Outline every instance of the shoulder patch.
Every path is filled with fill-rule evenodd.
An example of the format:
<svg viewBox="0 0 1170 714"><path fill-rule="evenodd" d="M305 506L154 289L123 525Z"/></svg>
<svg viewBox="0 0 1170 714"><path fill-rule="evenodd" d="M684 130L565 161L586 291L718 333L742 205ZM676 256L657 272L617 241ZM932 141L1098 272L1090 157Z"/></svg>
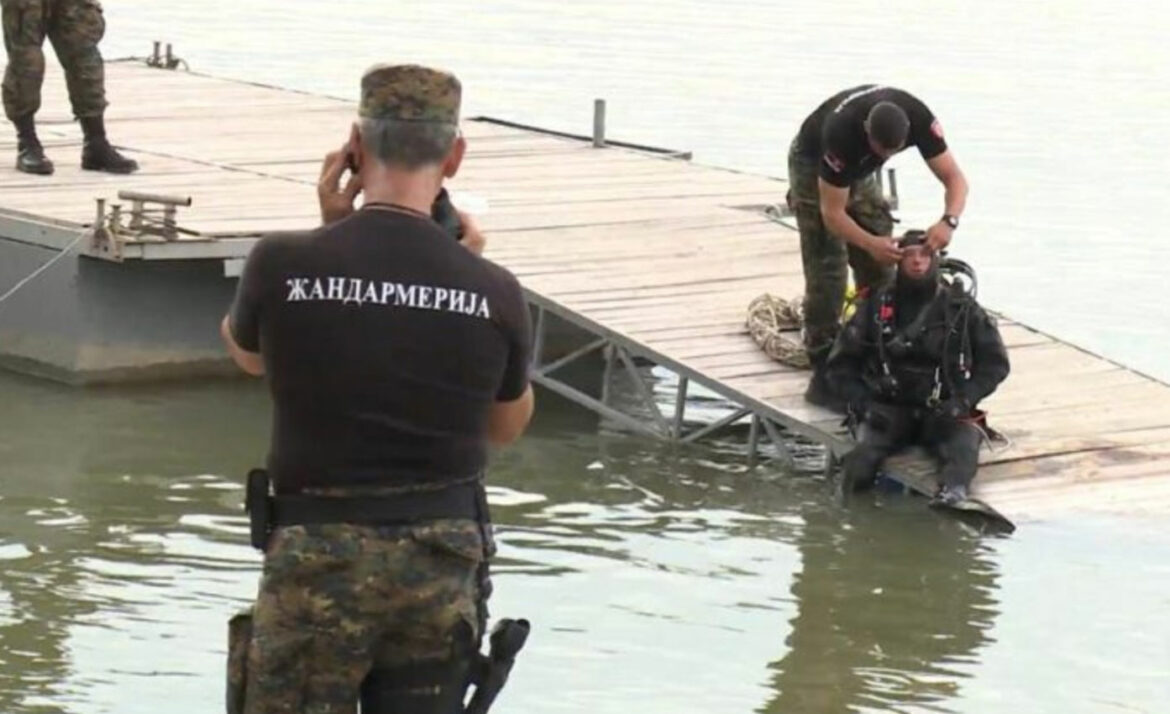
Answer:
<svg viewBox="0 0 1170 714"><path fill-rule="evenodd" d="M932 121L932 123L930 127L931 133L935 135L937 138L942 139L944 138L944 132L940 122L937 118Z"/></svg>

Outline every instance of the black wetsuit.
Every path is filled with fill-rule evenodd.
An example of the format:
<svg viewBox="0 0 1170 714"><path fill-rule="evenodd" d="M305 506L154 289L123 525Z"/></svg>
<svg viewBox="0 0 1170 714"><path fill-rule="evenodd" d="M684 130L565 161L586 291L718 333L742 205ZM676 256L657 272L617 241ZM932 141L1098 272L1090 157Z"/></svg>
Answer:
<svg viewBox="0 0 1170 714"><path fill-rule="evenodd" d="M828 380L860 419L857 447L845 459L845 480L857 489L872 483L883 459L915 443L931 449L941 461L941 485L964 487L975 477L982 434L973 421L977 404L994 391L1010 371L1009 359L994 319L971 298L942 283L933 294L900 293L897 286L864 299L834 344L827 363Z"/></svg>

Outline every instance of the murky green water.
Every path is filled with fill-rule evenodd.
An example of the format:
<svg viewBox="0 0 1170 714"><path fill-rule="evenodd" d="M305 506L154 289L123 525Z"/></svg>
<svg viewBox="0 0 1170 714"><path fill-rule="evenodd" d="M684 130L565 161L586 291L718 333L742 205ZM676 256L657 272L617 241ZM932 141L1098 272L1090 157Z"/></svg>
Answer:
<svg viewBox="0 0 1170 714"><path fill-rule="evenodd" d="M1012 539L983 538L894 493L843 511L832 504L819 478L763 467L748 472L734 442L678 450L610 430L588 414L545 394L532 435L497 459L490 490L501 545L492 610L498 615L528 616L537 627L499 710L523 712L736 712L935 711L1162 712L1170 692L1170 546L1159 523L1107 521L1028 524ZM260 558L247 547L239 476L260 458L269 408L264 390L233 383L85 391L0 375L0 712L203 712L220 710L226 618L254 594Z"/></svg>
<svg viewBox="0 0 1170 714"><path fill-rule="evenodd" d="M501 547L493 612L532 618L537 628L498 709L502 712L816 712L871 711L1170 712L1170 542L1164 521L1091 519L1025 524L1012 539L982 538L893 493L839 510L815 475L746 468L732 442L678 450L621 433L550 395L542 395L535 426L520 446L499 454L489 480ZM470 111L587 133L592 97L609 97L612 135L695 151L700 161L782 175L786 141L809 108L836 88L872 78L920 91L938 112L975 189L956 251L979 266L983 292L994 306L1133 365L1170 378L1170 304L1160 298L1169 205L1161 194L1170 159L1159 148L1169 99L1168 12L1155 1L1036 3L843 2L802 6L758 0L554 3L531 0L368 3L246 0L107 0L107 56L143 54L152 38L171 40L197 70L351 97L361 69L385 58L438 63L457 69L467 85ZM221 710L225 618L253 595L260 558L245 545L240 475L264 456L269 405L262 389L229 382L84 392L0 374L0 712L191 713ZM908 221L924 221L937 213L936 187L912 156L898 161Z"/></svg>

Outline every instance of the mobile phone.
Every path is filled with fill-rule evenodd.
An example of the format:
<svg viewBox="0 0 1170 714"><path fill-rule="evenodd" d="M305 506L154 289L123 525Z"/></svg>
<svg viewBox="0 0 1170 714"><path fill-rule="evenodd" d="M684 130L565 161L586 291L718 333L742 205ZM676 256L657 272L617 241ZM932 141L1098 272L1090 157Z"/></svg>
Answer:
<svg viewBox="0 0 1170 714"><path fill-rule="evenodd" d="M355 155L352 151L347 151L345 156L346 162L346 167L351 174L356 175L358 172L358 167Z"/></svg>
<svg viewBox="0 0 1170 714"><path fill-rule="evenodd" d="M463 239L463 228L462 223L446 189L442 187L432 206L432 217L447 233L458 241Z"/></svg>

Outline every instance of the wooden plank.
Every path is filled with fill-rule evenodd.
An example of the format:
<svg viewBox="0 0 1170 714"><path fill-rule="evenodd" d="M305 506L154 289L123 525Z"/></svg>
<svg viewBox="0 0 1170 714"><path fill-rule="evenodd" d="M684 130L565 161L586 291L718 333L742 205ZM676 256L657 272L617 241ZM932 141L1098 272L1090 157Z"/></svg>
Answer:
<svg viewBox="0 0 1170 714"><path fill-rule="evenodd" d="M558 303L587 315L592 315L593 311L624 312L629 315L649 308L667 306L675 308L681 305L696 304L716 306L727 306L739 309L754 297L781 282L784 276L779 280L769 283L762 281L752 281L739 286L735 291L717 286L694 291L682 301L677 295L623 296L617 297L604 295L570 296L566 298L554 298ZM796 276L789 276L787 282L803 284L803 279ZM693 301L701 296L702 300L698 303Z"/></svg>
<svg viewBox="0 0 1170 714"><path fill-rule="evenodd" d="M680 330L718 326L729 330L736 325L743 326L743 311L736 305L716 305L710 306L696 306L690 310L676 306L669 306L646 310L632 315L620 311L604 310L591 310L590 313L594 318L603 320L611 327L628 333L632 336L649 336L661 331Z"/></svg>
<svg viewBox="0 0 1170 714"><path fill-rule="evenodd" d="M515 258L507 261L512 271L518 275L564 276L577 279L590 277L611 278L636 274L655 275L665 272L689 271L697 276L717 272L721 266L710 261L710 252L700 248L675 250L656 250L652 247L643 246L639 249L616 250L608 254L576 257L568 255L559 260L552 258ZM783 258L790 258L798 252L796 247L781 249L766 245L764 241L754 240L719 247L720 258L728 261L725 272L732 273L750 266L754 271L762 264L784 267Z"/></svg>
<svg viewBox="0 0 1170 714"><path fill-rule="evenodd" d="M759 260L747 260L735 259L719 265L689 261L666 263L648 263L644 271L633 269L626 271L582 271L536 272L518 271L530 285L548 286L549 294L560 295L605 292L613 294L624 294L658 288L680 287L709 284L772 279L778 270ZM635 259L635 263L641 264L641 260Z"/></svg>
<svg viewBox="0 0 1170 714"><path fill-rule="evenodd" d="M799 247L793 242L751 235L742 238L735 228L729 228L727 238L716 246L708 238L679 236L671 240L667 228L655 225L631 226L618 228L594 228L597 245L575 243L577 239L554 242L536 240L540 234L535 232L515 233L493 232L487 235L490 256L517 268L570 267L576 265L598 269L638 269L633 259L688 262L700 265L710 265L713 259L724 256L765 255L769 258L757 258L780 266L790 262Z"/></svg>

